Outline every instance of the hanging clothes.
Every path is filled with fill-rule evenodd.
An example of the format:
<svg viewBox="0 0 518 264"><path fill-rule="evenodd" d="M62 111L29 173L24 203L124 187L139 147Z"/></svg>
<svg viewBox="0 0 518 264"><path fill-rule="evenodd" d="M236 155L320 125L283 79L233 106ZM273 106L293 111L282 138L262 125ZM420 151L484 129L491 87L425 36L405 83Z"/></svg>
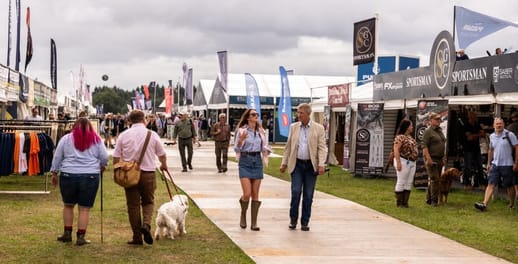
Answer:
<svg viewBox="0 0 518 264"><path fill-rule="evenodd" d="M40 170L39 165L39 161L38 154L40 150L39 141L37 136L35 132L31 132L30 135L30 142L29 161L29 165L28 176L33 176L39 174Z"/></svg>

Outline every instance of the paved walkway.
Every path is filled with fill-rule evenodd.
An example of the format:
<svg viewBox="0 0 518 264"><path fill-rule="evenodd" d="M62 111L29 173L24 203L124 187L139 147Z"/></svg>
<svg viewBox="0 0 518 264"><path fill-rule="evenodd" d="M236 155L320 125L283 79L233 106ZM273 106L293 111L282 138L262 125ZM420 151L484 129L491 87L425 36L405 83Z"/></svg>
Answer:
<svg viewBox="0 0 518 264"><path fill-rule="evenodd" d="M313 207L313 215L310 222L311 232L300 232L300 225L294 230L288 230L288 214L291 183L266 175L262 183L260 197L263 202L259 212L258 224L262 230L258 232L239 228L240 206L238 200L241 193L240 183L237 177L237 163L229 162L229 170L225 173L217 173L213 142L202 142L202 147L195 147L192 171L182 173L180 159L176 145L166 147L168 155L168 163L176 184L185 191L208 217L257 263L356 263L486 263L509 263L504 260L463 245L454 241L403 222L358 204L320 192L315 192ZM229 155L234 156L233 150L229 150Z"/></svg>

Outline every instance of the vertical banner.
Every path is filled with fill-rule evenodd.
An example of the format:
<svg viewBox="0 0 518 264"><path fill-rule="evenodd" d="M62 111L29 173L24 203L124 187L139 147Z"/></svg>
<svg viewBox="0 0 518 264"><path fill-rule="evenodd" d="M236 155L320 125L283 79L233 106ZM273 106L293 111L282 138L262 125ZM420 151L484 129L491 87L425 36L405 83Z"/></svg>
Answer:
<svg viewBox="0 0 518 264"><path fill-rule="evenodd" d="M168 86L168 87L164 89L164 94L165 106L165 110L166 114L171 114L171 86Z"/></svg>
<svg viewBox="0 0 518 264"><path fill-rule="evenodd" d="M140 93L136 90L135 93L135 98L134 109L141 109L144 107L141 107Z"/></svg>
<svg viewBox="0 0 518 264"><path fill-rule="evenodd" d="M20 0L16 0L16 9L17 29L16 48L15 66L15 70L18 71L19 71L20 58L20 28L21 14L20 16L21 11Z"/></svg>
<svg viewBox="0 0 518 264"><path fill-rule="evenodd" d="M282 65L279 68L280 73L281 85L281 96L278 108L278 112L279 116L278 120L279 126L279 134L285 137L288 137L290 125L291 125L292 121L291 100L289 83L286 70Z"/></svg>
<svg viewBox="0 0 518 264"><path fill-rule="evenodd" d="M52 38L51 41L51 51L50 66L51 84L53 89L57 89L57 54L55 41Z"/></svg>
<svg viewBox="0 0 518 264"><path fill-rule="evenodd" d="M183 105L187 104L186 103L186 93L185 95L187 79L188 69L188 65L184 62L182 66L182 72L183 74L182 85L181 85L184 89L183 100ZM179 97L178 99L179 101L181 97ZM179 105L181 105L180 102Z"/></svg>
<svg viewBox="0 0 518 264"><path fill-rule="evenodd" d="M192 104L193 94L193 86L192 81L193 69L189 67L187 75L186 88L186 104Z"/></svg>
<svg viewBox="0 0 518 264"><path fill-rule="evenodd" d="M354 38L353 51L353 65L357 65L367 63L374 61L375 57L375 35L376 18L369 19L354 23L353 40Z"/></svg>
<svg viewBox="0 0 518 264"><path fill-rule="evenodd" d="M19 97L20 101L24 103L27 103L29 94L29 81L28 77L20 73L19 76L19 84L20 88Z"/></svg>
<svg viewBox="0 0 518 264"><path fill-rule="evenodd" d="M418 157L416 163L416 173L414 179L414 186L417 188L427 188L428 184L428 176L426 172L422 149L421 145L423 137L424 132L429 125L429 116L430 112L434 112L441 115L441 122L440 126L444 135L447 136L448 112L448 100L419 100L418 105L416 121L415 138L418 145Z"/></svg>
<svg viewBox="0 0 518 264"><path fill-rule="evenodd" d="M8 34L7 53L7 60L6 65L8 69L10 65L10 61L11 43L12 36L11 33L11 11L12 9L11 0L9 0L8 13Z"/></svg>
<svg viewBox="0 0 518 264"><path fill-rule="evenodd" d="M217 51L219 65L220 69L220 75L221 85L223 92L227 93L227 80L228 76L227 51L219 51L218 53Z"/></svg>
<svg viewBox="0 0 518 264"><path fill-rule="evenodd" d="M30 27L30 7L27 7L26 19L27 31L28 29L27 38L27 43L25 63L24 72L26 71L27 67L31 60L32 59L33 51L32 39Z"/></svg>
<svg viewBox="0 0 518 264"><path fill-rule="evenodd" d="M350 156L350 152L349 145L351 144L350 140L351 136L350 130L351 120L351 107L349 104L346 108L345 120L344 127L344 141L343 162L343 167L344 169L348 169L350 168L350 164L349 160Z"/></svg>
<svg viewBox="0 0 518 264"><path fill-rule="evenodd" d="M382 174L383 166L383 156L384 134L383 115L384 103L371 103L363 104L359 103L358 106L357 122L356 143L355 175L366 177L374 177Z"/></svg>
<svg viewBox="0 0 518 264"><path fill-rule="evenodd" d="M149 100L149 89L148 85L144 84L143 87L145 98L147 100Z"/></svg>
<svg viewBox="0 0 518 264"><path fill-rule="evenodd" d="M171 87L170 99L171 97L170 102L171 113L173 111L174 107L174 95L175 97L174 89L172 85L172 80L168 80L169 84L170 89Z"/></svg>
<svg viewBox="0 0 518 264"><path fill-rule="evenodd" d="M259 115L259 120L261 120L261 112L260 97L257 84L255 78L249 73L245 73L246 97L247 95L247 108L250 109L255 109L256 111Z"/></svg>

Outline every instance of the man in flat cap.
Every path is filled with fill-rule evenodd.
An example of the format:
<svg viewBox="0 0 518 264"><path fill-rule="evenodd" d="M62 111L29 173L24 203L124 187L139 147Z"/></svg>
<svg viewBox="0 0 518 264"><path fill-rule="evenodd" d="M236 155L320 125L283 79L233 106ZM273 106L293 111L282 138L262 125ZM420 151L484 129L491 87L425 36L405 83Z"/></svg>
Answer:
<svg viewBox="0 0 518 264"><path fill-rule="evenodd" d="M445 147L446 139L440 126L442 120L441 115L434 112L430 112L429 117L429 127L425 130L421 144L423 151L423 155L425 162L425 166L428 177L427 197L426 202L436 207L438 203L439 185L439 178L442 168L446 164Z"/></svg>
<svg viewBox="0 0 518 264"><path fill-rule="evenodd" d="M210 132L211 136L214 140L215 144L216 164L218 169L218 173L227 172L227 162L229 142L231 134L230 127L226 120L226 113L219 113L219 122L213 125Z"/></svg>

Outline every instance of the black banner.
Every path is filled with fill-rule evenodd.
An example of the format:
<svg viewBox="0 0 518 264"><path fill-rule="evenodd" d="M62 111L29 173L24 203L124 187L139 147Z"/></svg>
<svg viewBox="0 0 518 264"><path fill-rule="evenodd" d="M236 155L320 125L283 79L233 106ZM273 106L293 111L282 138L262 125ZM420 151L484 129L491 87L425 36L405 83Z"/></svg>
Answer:
<svg viewBox="0 0 518 264"><path fill-rule="evenodd" d="M383 129L383 115L384 103L375 103L365 104L359 103L358 106L357 127L356 138L355 166L355 175L366 177L374 177L382 174L383 166L383 144L384 140Z"/></svg>
<svg viewBox="0 0 518 264"><path fill-rule="evenodd" d="M51 41L51 51L50 66L51 82L52 88L57 90L57 54L55 41L52 38Z"/></svg>
<svg viewBox="0 0 518 264"><path fill-rule="evenodd" d="M354 38L353 51L353 65L368 63L374 61L375 55L375 34L376 18L369 19L354 23L353 40Z"/></svg>
<svg viewBox="0 0 518 264"><path fill-rule="evenodd" d="M494 91L497 93L514 92L518 92L518 53L510 53L512 54L507 54L489 57L488 59L492 61L491 73L492 77L492 81L494 85Z"/></svg>
<svg viewBox="0 0 518 264"><path fill-rule="evenodd" d="M457 61L451 76L452 76L451 84L452 88L451 95L465 95L488 94L491 84L491 65L495 64L488 57L474 59Z"/></svg>

